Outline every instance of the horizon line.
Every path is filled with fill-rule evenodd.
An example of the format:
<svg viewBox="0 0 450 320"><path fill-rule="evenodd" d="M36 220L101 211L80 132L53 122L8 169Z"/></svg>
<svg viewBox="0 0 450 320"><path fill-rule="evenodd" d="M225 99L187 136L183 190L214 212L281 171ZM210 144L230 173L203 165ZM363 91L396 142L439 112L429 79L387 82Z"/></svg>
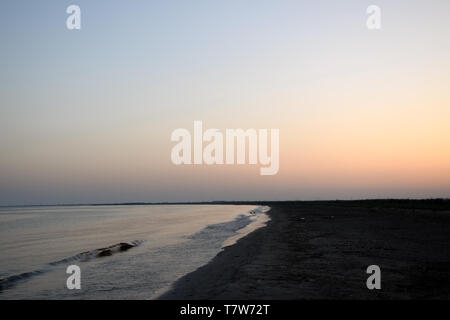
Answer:
<svg viewBox="0 0 450 320"><path fill-rule="evenodd" d="M443 201L445 202L450 201L450 198L437 197L439 198L416 198L418 199L410 198L373 198L349 199L343 200L345 199L299 200L226 200L204 201L187 201L147 202L143 201L129 202L118 202L96 203L76 203L46 204L27 204L5 205L0 205L0 208L23 207L67 207L74 206L72 207L83 206L116 206L149 205L204 205L211 204L215 205L224 204L253 204L276 203L299 202L357 202L380 201L410 201L414 202L425 201Z"/></svg>

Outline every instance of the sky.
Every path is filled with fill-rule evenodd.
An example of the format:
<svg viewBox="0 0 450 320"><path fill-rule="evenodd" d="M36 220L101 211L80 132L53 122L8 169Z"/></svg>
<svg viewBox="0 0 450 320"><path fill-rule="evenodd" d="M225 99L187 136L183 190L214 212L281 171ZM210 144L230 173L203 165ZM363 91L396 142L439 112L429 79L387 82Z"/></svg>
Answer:
<svg viewBox="0 0 450 320"><path fill-rule="evenodd" d="M282 200L450 197L450 2L446 0L387 1L383 0L302 1L298 0L196 0L135 1L103 0L43 1L1 0L0 8L0 205L78 203L238 200ZM204 128L233 129L280 129L279 173L272 176L260 176L259 165L174 165L171 160L171 133L179 127L193 131L194 120L202 120ZM71 3L81 7L81 30L68 30L66 9ZM366 26L368 5L381 7L381 30L369 30Z"/></svg>

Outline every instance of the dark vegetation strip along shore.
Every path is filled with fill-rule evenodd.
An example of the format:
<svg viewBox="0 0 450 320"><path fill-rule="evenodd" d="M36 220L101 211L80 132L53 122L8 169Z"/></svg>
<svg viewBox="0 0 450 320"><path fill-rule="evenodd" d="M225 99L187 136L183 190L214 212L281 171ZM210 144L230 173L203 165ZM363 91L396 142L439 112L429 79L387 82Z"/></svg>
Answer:
<svg viewBox="0 0 450 320"><path fill-rule="evenodd" d="M112 203L102 203L54 204L15 205L0 205L0 208L17 207L40 207L65 206L69 207L86 206L112 206L161 205L241 205L269 205L310 204L350 206L374 207L381 208L383 207L390 208L423 209L438 210L450 210L450 198L438 198L436 199L384 199L362 200L332 200L310 201L226 201L194 202L134 202Z"/></svg>

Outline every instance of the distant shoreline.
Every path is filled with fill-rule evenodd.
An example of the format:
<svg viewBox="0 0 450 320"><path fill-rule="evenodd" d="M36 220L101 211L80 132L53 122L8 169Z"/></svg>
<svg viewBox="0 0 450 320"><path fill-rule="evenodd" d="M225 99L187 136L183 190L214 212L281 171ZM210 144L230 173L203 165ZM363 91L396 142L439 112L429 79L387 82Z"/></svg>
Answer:
<svg viewBox="0 0 450 320"><path fill-rule="evenodd" d="M372 205L390 207L419 208L428 208L438 210L446 210L450 209L450 198L409 199L405 198L387 198L385 199L381 198L379 199L340 200L291 200L269 201L256 200L254 201L235 201L231 200L217 201L179 202L134 202L112 203L90 203L68 204L41 204L19 205L0 205L0 208L13 208L36 207L68 207L91 206L124 206L167 205L258 205L281 204L299 203L306 204L341 204L358 206L361 205Z"/></svg>

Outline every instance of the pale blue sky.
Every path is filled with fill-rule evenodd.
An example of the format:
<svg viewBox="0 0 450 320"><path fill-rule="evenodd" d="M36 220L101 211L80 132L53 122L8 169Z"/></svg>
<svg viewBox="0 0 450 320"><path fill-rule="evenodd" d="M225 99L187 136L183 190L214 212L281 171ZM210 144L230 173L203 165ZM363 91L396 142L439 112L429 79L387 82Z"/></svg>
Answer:
<svg viewBox="0 0 450 320"><path fill-rule="evenodd" d="M380 181L364 174L375 167L367 160L350 184L344 174L337 174L334 181L325 181L322 175L346 171L330 162L308 170L308 164L313 162L314 147L324 143L320 134L329 129L330 121L354 117L364 123L378 111L381 118L392 112L399 117L410 102L432 97L434 105L418 104L411 107L417 111L417 118L429 118L429 127L435 127L438 120L443 126L449 113L441 108L449 99L440 95L448 91L450 64L450 1L279 0L105 1L42 1L2 0L0 6L0 204L202 200L225 199L284 199L449 196L450 185L438 180L435 185L422 177L436 173L425 168L448 169L438 159L445 160L450 155L447 150L421 162L421 175L410 181L411 166L394 180ZM174 168L170 162L170 132L179 127L191 127L194 120L202 120L209 126L223 128L280 128L283 148L279 176L263 179L257 175L258 169ZM71 4L80 5L82 14L82 31L70 31L65 28L66 8ZM367 31L365 9L371 4L379 5L382 10L382 31ZM385 164L410 155L408 149L400 155L385 152L378 170L387 176L400 167L389 167ZM448 131L434 133L443 141L439 148L447 148ZM296 168L291 159L298 157L307 159ZM418 90L419 98L413 99L410 95L417 88L427 88ZM422 154L429 152L425 141L421 146ZM296 137L303 149L296 150ZM362 108L368 111L356 118Z"/></svg>

